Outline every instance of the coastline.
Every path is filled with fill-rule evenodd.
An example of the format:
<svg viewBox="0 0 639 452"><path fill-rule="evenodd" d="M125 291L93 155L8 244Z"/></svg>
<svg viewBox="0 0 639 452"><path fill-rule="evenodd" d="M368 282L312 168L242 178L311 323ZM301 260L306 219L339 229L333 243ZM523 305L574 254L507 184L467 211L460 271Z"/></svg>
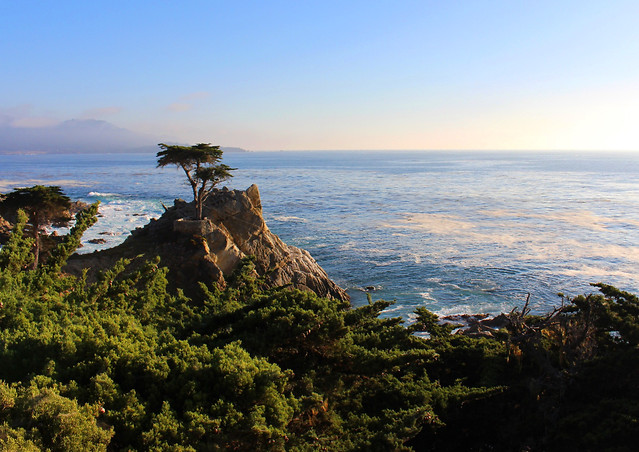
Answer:
<svg viewBox="0 0 639 452"><path fill-rule="evenodd" d="M397 156L363 151L354 153L290 152L251 152L225 155L231 166L239 168L232 185L244 188L257 181L265 204L264 218L271 229L286 242L309 251L337 282L348 290L356 306L367 304L364 286L379 286L374 296L397 301L388 314L406 317L418 306L425 306L442 315L475 312L498 314L524 304L526 294L531 291L533 312L544 313L558 302L557 292L575 295L591 290L590 283L604 281L633 292L639 288L639 280L632 274L638 265L633 243L639 243L639 197L633 197L639 177L638 161L595 156L573 161L567 158L556 160L525 155L409 152ZM29 179L38 183L59 183L71 197L91 202L101 199L103 216L87 235L87 240L105 238L107 248L124 240L130 231L162 213L162 206L178 198L189 198L188 190L177 171L156 171L152 154L117 155L23 156L3 156L0 180L9 181L3 189L11 190L15 182ZM85 246L88 251L99 247Z"/></svg>

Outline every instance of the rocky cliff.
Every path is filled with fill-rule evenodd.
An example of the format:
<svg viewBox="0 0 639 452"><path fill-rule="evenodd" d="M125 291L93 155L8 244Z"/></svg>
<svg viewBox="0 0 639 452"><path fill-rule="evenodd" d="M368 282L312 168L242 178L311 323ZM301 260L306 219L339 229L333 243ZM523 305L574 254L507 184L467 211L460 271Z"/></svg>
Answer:
<svg viewBox="0 0 639 452"><path fill-rule="evenodd" d="M1 216L0 217L0 244L4 244L6 240L8 240L12 226L10 223Z"/></svg>
<svg viewBox="0 0 639 452"><path fill-rule="evenodd" d="M209 197L203 208L204 220L192 220L195 210L193 204L178 199L158 220L153 220L144 227L135 230L125 242L117 247L85 255L73 255L65 270L76 274L83 268L90 268L94 271L110 266L120 257L135 257L150 258L160 256L162 265L167 266L173 279L182 287L195 286L198 281L224 283L224 278L229 276L245 256L255 256L256 271L266 279L270 286L290 285L299 289L312 291L321 296L344 300L349 298L345 291L333 282L307 251L286 244L269 230L263 218L260 194L257 186L253 185L244 191L223 189L217 191Z"/></svg>

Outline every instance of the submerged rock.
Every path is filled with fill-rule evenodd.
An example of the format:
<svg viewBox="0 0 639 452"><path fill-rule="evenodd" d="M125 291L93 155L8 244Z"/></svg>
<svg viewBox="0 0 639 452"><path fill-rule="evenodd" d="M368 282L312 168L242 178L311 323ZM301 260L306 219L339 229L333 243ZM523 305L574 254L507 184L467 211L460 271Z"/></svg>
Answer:
<svg viewBox="0 0 639 452"><path fill-rule="evenodd" d="M89 268L93 271L109 267L120 257L134 258L139 255L147 259L160 255L161 264L168 267L173 280L183 287L194 286L199 282L224 284L225 278L233 272L244 257L254 256L256 270L273 287L287 285L303 290L310 290L321 296L343 300L350 299L345 291L335 284L307 251L286 244L269 230L263 218L261 201L258 187L254 184L245 191L224 189L215 191L203 205L203 220L192 219L196 211L193 204L177 199L158 220L153 220L142 228L136 229L126 241L117 247L84 255L73 255L65 270L76 274L83 268Z"/></svg>

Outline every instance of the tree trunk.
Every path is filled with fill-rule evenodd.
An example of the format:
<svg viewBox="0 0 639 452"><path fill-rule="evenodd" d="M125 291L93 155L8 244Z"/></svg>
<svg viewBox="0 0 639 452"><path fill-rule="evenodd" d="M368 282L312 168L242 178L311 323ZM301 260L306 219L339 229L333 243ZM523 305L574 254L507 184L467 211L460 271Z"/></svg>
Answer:
<svg viewBox="0 0 639 452"><path fill-rule="evenodd" d="M201 214L201 209L199 199L197 192L197 186L193 185L193 189L194 201L196 208L196 218L198 219L202 219L200 218Z"/></svg>
<svg viewBox="0 0 639 452"><path fill-rule="evenodd" d="M202 221L203 217L203 205L205 201L208 196L208 192L206 190L206 181L203 181L201 185L198 190L196 199L197 213L197 219Z"/></svg>
<svg viewBox="0 0 639 452"><path fill-rule="evenodd" d="M202 208L198 209L198 185L196 180L192 176L188 168L182 164L181 166L185 173L193 191L194 201L196 205L196 218L201 220L201 209Z"/></svg>
<svg viewBox="0 0 639 452"><path fill-rule="evenodd" d="M203 219L202 217L203 203L201 197L197 197L196 202L196 218L197 220L201 220Z"/></svg>

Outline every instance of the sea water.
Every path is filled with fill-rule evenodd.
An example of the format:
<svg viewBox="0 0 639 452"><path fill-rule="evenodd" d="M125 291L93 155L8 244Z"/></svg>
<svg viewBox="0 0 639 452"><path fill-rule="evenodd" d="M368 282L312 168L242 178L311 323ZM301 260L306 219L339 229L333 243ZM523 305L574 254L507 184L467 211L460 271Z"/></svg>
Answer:
<svg viewBox="0 0 639 452"><path fill-rule="evenodd" d="M561 302L557 292L572 296L595 291L589 283L604 282L635 293L639 290L639 154L599 153L358 152L258 152L225 154L223 161L236 169L228 188L244 189L255 182L260 188L265 219L270 229L288 243L308 250L336 283L348 290L354 305L366 304L366 294L397 302L384 314L409 318L416 307L423 306L439 314L470 313L501 313L523 305L529 293L534 312L545 312ZM99 222L87 232L81 253L121 244L131 230L160 215L176 198L191 199L190 189L182 172L174 168L157 168L154 154L0 155L0 192L37 184L59 185L72 199L101 202ZM102 237L107 243L98 246L87 241Z"/></svg>

